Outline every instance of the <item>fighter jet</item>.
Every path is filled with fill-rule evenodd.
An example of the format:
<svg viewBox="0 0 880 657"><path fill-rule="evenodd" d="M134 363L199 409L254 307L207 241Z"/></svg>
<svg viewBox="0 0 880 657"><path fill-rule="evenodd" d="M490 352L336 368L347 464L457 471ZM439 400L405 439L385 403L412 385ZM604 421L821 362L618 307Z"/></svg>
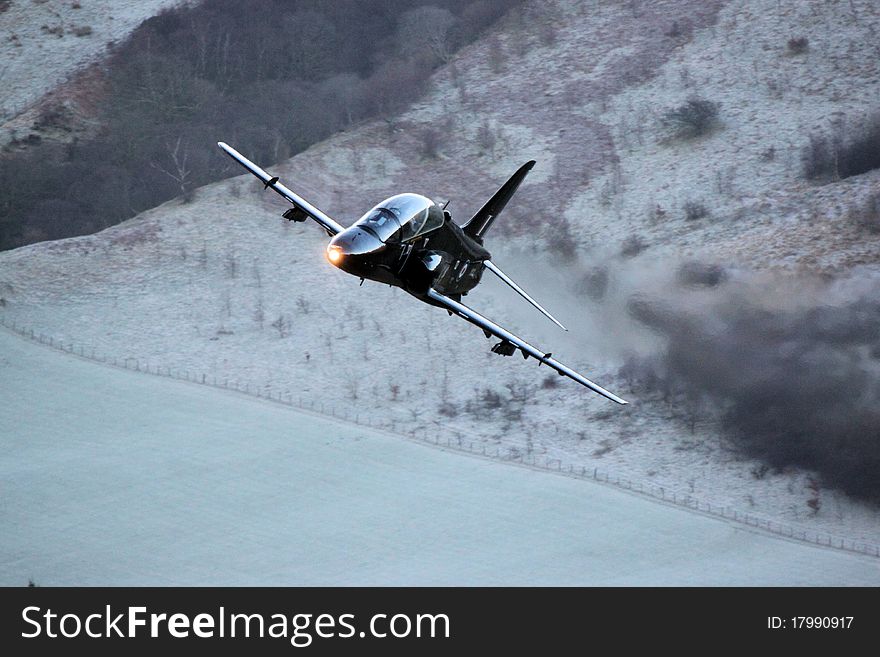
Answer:
<svg viewBox="0 0 880 657"><path fill-rule="evenodd" d="M310 218L323 228L331 239L326 249L326 257L332 265L363 280L371 280L401 288L422 302L438 307L479 327L487 337L499 340L490 350L498 355L511 356L519 351L525 359L531 358L618 404L628 404L625 400L594 383L579 373L462 303L460 299L478 285L485 271L491 271L559 327L566 330L564 326L499 268L484 245L484 237L536 162L530 161L520 167L468 222L461 226L453 220L450 212L427 197L416 193L397 194L377 204L347 228L279 182L279 177L271 175L225 143L219 141L218 146L263 183L265 190L270 188L292 204L281 216L291 221L303 222Z"/></svg>

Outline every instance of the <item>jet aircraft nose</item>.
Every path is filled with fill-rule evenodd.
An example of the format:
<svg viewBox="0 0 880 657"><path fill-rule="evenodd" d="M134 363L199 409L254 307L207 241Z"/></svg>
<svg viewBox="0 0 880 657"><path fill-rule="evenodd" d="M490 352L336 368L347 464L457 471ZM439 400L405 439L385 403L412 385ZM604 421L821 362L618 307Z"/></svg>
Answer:
<svg viewBox="0 0 880 657"><path fill-rule="evenodd" d="M327 257L331 264L341 268L351 256L358 256L377 252L385 248L385 244L369 232L357 226L354 226L334 236L327 248Z"/></svg>

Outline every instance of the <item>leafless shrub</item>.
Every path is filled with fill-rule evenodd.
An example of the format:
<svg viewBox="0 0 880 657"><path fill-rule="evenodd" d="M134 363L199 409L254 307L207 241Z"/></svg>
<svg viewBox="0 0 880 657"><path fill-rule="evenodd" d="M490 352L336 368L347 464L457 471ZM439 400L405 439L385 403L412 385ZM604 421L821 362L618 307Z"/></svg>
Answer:
<svg viewBox="0 0 880 657"><path fill-rule="evenodd" d="M751 475L757 480L761 480L765 478L766 474L770 471L770 467L764 463L759 463L752 467L750 471Z"/></svg>
<svg viewBox="0 0 880 657"><path fill-rule="evenodd" d="M828 179L835 177L838 169L836 151L831 145L827 137L819 134L810 134L807 145L801 149L801 159L803 174L809 180Z"/></svg>
<svg viewBox="0 0 880 657"><path fill-rule="evenodd" d="M482 391L479 397L479 400L485 408L492 410L500 408L502 405L502 398L500 394L492 389L487 388Z"/></svg>
<svg viewBox="0 0 880 657"><path fill-rule="evenodd" d="M668 214L667 210L657 203L648 207L648 219L651 224L656 224L661 223L668 218Z"/></svg>
<svg viewBox="0 0 880 657"><path fill-rule="evenodd" d="M482 153L489 152L493 152L496 141L496 135L488 121L484 121L484 123L478 128L476 137L478 146L480 147Z"/></svg>
<svg viewBox="0 0 880 657"><path fill-rule="evenodd" d="M690 287L706 287L711 288L716 287L722 283L727 279L727 272L719 265L702 263L698 261L691 261L683 264L679 267L676 273L676 279L680 285Z"/></svg>
<svg viewBox="0 0 880 657"><path fill-rule="evenodd" d="M807 179L825 181L843 179L880 168L880 113L876 113L858 127L850 132L848 139L840 124L833 127L829 135L811 133L808 143L801 151L801 158L803 174Z"/></svg>
<svg viewBox="0 0 880 657"><path fill-rule="evenodd" d="M802 36L803 37L794 37L789 39L787 43L787 53L791 55L798 55L806 53L809 49L809 42L807 38Z"/></svg>
<svg viewBox="0 0 880 657"><path fill-rule="evenodd" d="M546 239L547 245L550 250L563 261L568 262L572 261L576 257L577 251L577 243L568 221L565 217L560 215L556 223L551 229Z"/></svg>
<svg viewBox="0 0 880 657"><path fill-rule="evenodd" d="M418 135L418 151L421 156L426 159L435 159L438 157L442 139L442 136L439 130L431 126L422 129Z"/></svg>
<svg viewBox="0 0 880 657"><path fill-rule="evenodd" d="M678 41L689 39L693 32L693 25L688 19L675 19L664 33L665 36L671 39Z"/></svg>
<svg viewBox="0 0 880 657"><path fill-rule="evenodd" d="M809 477L807 487L811 494L806 503L809 508L811 509L812 515L817 515L821 508L820 489L818 482L813 477Z"/></svg>
<svg viewBox="0 0 880 657"><path fill-rule="evenodd" d="M592 268L589 272L582 277L577 286L577 291L583 293L592 300L597 302L603 299L607 291L609 280L608 267L600 266Z"/></svg>
<svg viewBox="0 0 880 657"><path fill-rule="evenodd" d="M538 30L539 39L542 45L547 46L553 45L557 39L557 28L553 21L548 20L540 23Z"/></svg>
<svg viewBox="0 0 880 657"><path fill-rule="evenodd" d="M542 380L541 387L543 389L554 389L558 387L559 383L558 378L559 380L559 375L548 375Z"/></svg>
<svg viewBox="0 0 880 657"><path fill-rule="evenodd" d="M357 377L350 377L346 379L345 384L346 389L351 400L356 401L358 398L359 386L360 382Z"/></svg>
<svg viewBox="0 0 880 657"><path fill-rule="evenodd" d="M482 389L475 389L472 397L467 400L464 408L465 412L478 417L484 417L488 415L493 415L497 413L499 417L509 420L516 415L518 404L512 404L511 399L490 388L487 387Z"/></svg>
<svg viewBox="0 0 880 657"><path fill-rule="evenodd" d="M286 338L289 334L291 326L290 320L283 314L279 314L278 318L271 323L271 326L277 330L281 339Z"/></svg>
<svg viewBox="0 0 880 657"><path fill-rule="evenodd" d="M683 209L686 221L695 221L709 216L709 211L705 205L702 202L693 200L689 200L683 204Z"/></svg>
<svg viewBox="0 0 880 657"><path fill-rule="evenodd" d="M73 28L73 32L75 36L80 37L91 35L94 32L91 26L86 25L84 26L77 26Z"/></svg>
<svg viewBox="0 0 880 657"><path fill-rule="evenodd" d="M64 29L62 25L57 25L51 26L44 24L40 28L43 33L57 36L58 38L62 38L64 35Z"/></svg>
<svg viewBox="0 0 880 657"><path fill-rule="evenodd" d="M69 107L65 104L61 102L50 102L43 106L40 110L33 127L38 130L56 129L68 132L71 130L72 118L72 113Z"/></svg>
<svg viewBox="0 0 880 657"><path fill-rule="evenodd" d="M599 441L599 447L595 449L592 453L592 457L600 458L614 449L614 445L612 441L608 438L604 438Z"/></svg>
<svg viewBox="0 0 880 657"><path fill-rule="evenodd" d="M871 194L861 203L854 205L848 210L847 215L848 220L860 229L875 235L880 234L880 191Z"/></svg>
<svg viewBox="0 0 880 657"><path fill-rule="evenodd" d="M236 256L233 252L228 252L226 258L224 265L225 272L228 278L233 279L237 278L238 264Z"/></svg>
<svg viewBox="0 0 880 657"><path fill-rule="evenodd" d="M661 119L661 123L666 133L666 138L670 140L677 139L685 140L692 139L706 135L719 126L719 104L696 96L690 98L680 106L666 110Z"/></svg>
<svg viewBox="0 0 880 657"><path fill-rule="evenodd" d="M296 306L299 312L304 315L308 315L311 309L311 305L308 299L300 295L296 300Z"/></svg>
<svg viewBox="0 0 880 657"><path fill-rule="evenodd" d="M505 59L503 49L500 41L495 35L489 42L489 50L488 55L490 67L493 72L497 74L503 72L505 65Z"/></svg>
<svg viewBox="0 0 880 657"><path fill-rule="evenodd" d="M254 312L254 320L262 331L264 324L265 315L262 296L258 296Z"/></svg>
<svg viewBox="0 0 880 657"><path fill-rule="evenodd" d="M10 7L12 3L11 0L0 0L0 14L1 14L7 11Z"/></svg>
<svg viewBox="0 0 880 657"><path fill-rule="evenodd" d="M621 245L620 255L625 258L630 258L634 257L648 248L648 244L642 236L637 234L634 234L625 239Z"/></svg>
<svg viewBox="0 0 880 657"><path fill-rule="evenodd" d="M453 418L457 416L459 412L457 406L450 402L444 402L438 407L438 412L442 415L446 417Z"/></svg>

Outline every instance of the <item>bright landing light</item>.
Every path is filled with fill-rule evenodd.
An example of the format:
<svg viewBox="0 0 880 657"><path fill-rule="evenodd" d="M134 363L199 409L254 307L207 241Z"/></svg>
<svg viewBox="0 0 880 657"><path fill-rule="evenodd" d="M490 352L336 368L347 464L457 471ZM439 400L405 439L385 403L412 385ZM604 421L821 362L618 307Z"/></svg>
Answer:
<svg viewBox="0 0 880 657"><path fill-rule="evenodd" d="M331 264L338 265L342 258L342 253L340 249L336 246L332 246L327 248L327 257Z"/></svg>

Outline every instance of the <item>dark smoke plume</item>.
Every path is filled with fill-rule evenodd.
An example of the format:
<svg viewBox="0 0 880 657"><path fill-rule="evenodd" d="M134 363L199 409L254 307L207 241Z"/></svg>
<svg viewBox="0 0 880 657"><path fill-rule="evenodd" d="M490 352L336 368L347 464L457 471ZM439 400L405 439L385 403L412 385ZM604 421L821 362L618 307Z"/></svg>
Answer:
<svg viewBox="0 0 880 657"><path fill-rule="evenodd" d="M694 293L680 287L672 301L634 297L627 305L630 315L664 337L665 346L658 357L641 359L634 367L642 384L663 392L667 398L685 399L690 406L718 414L724 431L743 452L779 469L794 465L815 471L824 484L841 489L851 495L880 504L880 276L864 274L860 277L818 285L799 282L780 292L778 281L758 283L729 282L694 299Z"/></svg>

